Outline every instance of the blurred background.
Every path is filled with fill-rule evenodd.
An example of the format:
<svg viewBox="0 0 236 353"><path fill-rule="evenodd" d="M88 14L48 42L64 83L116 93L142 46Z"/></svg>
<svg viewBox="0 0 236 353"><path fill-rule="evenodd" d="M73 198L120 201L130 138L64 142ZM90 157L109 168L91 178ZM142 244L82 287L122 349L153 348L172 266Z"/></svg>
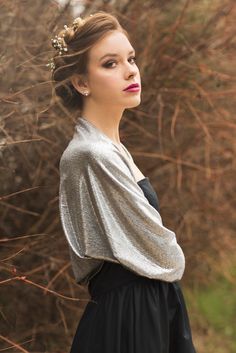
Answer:
<svg viewBox="0 0 236 353"><path fill-rule="evenodd" d="M116 15L122 25L130 33L142 79L142 102L138 107L124 111L120 132L121 140L129 150L138 166L150 180L158 195L163 223L174 231L186 257L186 270L181 281L188 309L195 346L198 353L236 353L236 290L235 227L236 185L235 181L236 123L235 115L236 73L235 57L236 53L236 4L234 0L196 0L192 1L174 0L102 0L86 1L2 0L0 4L1 47L0 52L0 159L0 246L1 250L0 269L0 352L30 352L61 353L68 352L79 320L89 299L87 287L76 285L72 272L67 244L60 223L58 206L59 160L73 133L75 117L58 102L52 99L51 73L47 63L54 53L50 39L77 16L84 17L101 9Z"/></svg>

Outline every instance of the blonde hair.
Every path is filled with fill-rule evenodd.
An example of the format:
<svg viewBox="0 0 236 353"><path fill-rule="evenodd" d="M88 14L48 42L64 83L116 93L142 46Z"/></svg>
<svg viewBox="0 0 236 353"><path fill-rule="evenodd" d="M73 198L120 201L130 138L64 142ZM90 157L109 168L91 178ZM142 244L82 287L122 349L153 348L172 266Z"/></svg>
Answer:
<svg viewBox="0 0 236 353"><path fill-rule="evenodd" d="M118 30L124 33L129 38L127 31L121 26L117 18L111 14L103 11L99 11L85 18L77 17L71 25L65 26L66 28L62 30L57 35L62 38L67 48L67 53L62 55L56 54L53 56L54 68L52 72L52 76L54 93L62 102L65 107L73 111L83 108L83 95L78 92L71 83L71 78L73 74L87 74L88 72L87 68L89 51L97 41L103 38L110 31Z"/></svg>

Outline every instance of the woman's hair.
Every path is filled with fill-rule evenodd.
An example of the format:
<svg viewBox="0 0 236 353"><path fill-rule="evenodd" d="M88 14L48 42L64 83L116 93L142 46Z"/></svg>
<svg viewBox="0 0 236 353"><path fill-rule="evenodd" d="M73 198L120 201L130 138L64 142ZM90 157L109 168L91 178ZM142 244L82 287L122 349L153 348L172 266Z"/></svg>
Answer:
<svg viewBox="0 0 236 353"><path fill-rule="evenodd" d="M68 50L61 55L57 54L53 56L54 68L52 72L53 87L55 91L55 95L61 99L64 106L70 110L74 111L83 108L83 96L74 87L71 82L71 76L74 74L88 74L87 68L89 51L97 41L101 39L111 31L118 30L124 33L129 38L127 31L122 27L115 16L103 11L99 11L85 18L77 17L72 24L64 27L64 29L59 32L57 37L63 38L64 45Z"/></svg>

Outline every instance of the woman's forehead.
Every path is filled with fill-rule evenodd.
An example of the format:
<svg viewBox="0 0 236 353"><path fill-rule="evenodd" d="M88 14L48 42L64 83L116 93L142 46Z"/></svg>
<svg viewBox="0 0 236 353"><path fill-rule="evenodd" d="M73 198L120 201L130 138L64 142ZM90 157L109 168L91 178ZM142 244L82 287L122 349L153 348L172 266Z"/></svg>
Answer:
<svg viewBox="0 0 236 353"><path fill-rule="evenodd" d="M106 55L111 54L114 56L122 55L126 55L134 51L134 49L129 41L129 40L126 35L119 31L113 31L113 32L106 35L97 43L91 48L90 54L90 58L94 61L100 62L105 56Z"/></svg>

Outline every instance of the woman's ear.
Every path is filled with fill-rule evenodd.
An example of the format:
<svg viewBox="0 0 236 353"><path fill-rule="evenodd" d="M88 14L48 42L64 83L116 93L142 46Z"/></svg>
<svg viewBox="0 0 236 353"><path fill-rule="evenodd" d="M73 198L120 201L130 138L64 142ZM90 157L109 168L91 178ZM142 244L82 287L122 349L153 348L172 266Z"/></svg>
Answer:
<svg viewBox="0 0 236 353"><path fill-rule="evenodd" d="M88 92L88 86L85 80L82 75L77 74L73 74L71 78L71 82L74 87L79 93L84 94L86 92Z"/></svg>

